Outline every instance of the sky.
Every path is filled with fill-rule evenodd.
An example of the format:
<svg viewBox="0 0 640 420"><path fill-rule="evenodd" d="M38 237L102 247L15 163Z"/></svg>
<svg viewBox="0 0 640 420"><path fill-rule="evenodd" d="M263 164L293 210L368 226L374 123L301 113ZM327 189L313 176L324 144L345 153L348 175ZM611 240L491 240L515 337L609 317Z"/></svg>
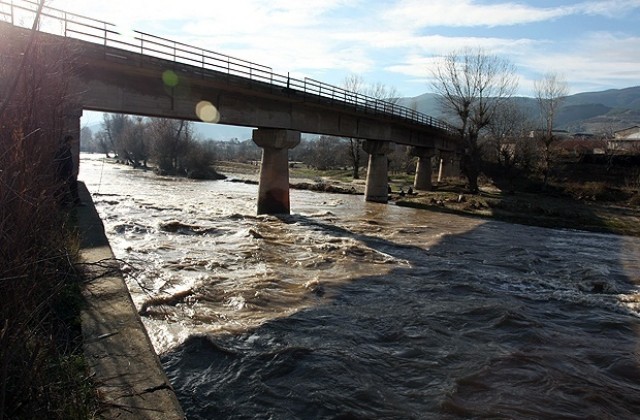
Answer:
<svg viewBox="0 0 640 420"><path fill-rule="evenodd" d="M368 84L381 83L396 90L402 97L412 97L431 91L431 74L444 55L467 48L482 48L484 52L507 59L515 65L519 76L518 95L533 96L533 83L551 71L568 81L570 94L621 88L640 85L640 0L533 1L467 0L142 0L47 0L49 6L110 22L130 31L134 29L201 47L271 67L275 73L301 78L308 77L340 86L349 75L358 75Z"/></svg>

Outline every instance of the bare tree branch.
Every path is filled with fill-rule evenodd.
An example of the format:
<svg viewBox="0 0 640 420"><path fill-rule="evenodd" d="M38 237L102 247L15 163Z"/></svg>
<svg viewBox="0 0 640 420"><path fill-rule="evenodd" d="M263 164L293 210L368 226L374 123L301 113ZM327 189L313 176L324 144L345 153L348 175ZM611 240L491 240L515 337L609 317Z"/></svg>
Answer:
<svg viewBox="0 0 640 420"><path fill-rule="evenodd" d="M453 52L446 56L443 61L436 69L433 74L434 80L432 87L439 96L443 110L457 120L457 126L464 149L461 164L461 168L469 183L469 189L473 192L478 192L477 180L481 170L481 148L478 142L478 138L483 130L489 126L497 111L516 91L518 83L515 67L508 61L493 55L486 54L482 49L474 50L467 49L460 52Z"/></svg>
<svg viewBox="0 0 640 420"><path fill-rule="evenodd" d="M0 106L0 119L2 119L5 112L14 95L21 76L24 72L28 57L30 56L35 43L35 38L39 24L45 0L40 0L33 23L27 47L22 55L21 63L16 73L3 102Z"/></svg>

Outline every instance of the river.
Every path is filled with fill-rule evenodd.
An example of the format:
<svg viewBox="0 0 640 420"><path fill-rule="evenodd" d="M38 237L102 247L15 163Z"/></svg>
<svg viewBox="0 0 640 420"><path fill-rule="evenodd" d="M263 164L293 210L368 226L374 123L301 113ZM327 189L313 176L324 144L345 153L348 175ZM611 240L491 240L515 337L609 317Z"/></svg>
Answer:
<svg viewBox="0 0 640 420"><path fill-rule="evenodd" d="M640 412L640 238L532 227L364 202L363 197L291 190L291 216L256 216L257 186L223 181L196 181L166 177L103 162L96 155L82 155L80 177L90 190L116 257L122 261L127 284L149 334L189 419L434 419L495 418L637 419Z"/></svg>

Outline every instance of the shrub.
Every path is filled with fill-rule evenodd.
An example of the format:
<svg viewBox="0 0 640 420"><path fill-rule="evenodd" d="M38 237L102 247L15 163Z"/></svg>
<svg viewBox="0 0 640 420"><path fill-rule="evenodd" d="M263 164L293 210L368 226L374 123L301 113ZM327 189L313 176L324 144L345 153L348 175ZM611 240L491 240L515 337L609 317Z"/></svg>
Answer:
<svg viewBox="0 0 640 420"><path fill-rule="evenodd" d="M22 67L0 68L0 79L8 80L15 89L13 96L0 91L0 183L0 310L0 418L50 418L69 419L89 417L91 389L87 384L80 350L78 317L80 297L79 280L74 268L76 249L72 246L75 241L68 215L57 200L62 182L56 180L56 165L54 158L62 139L62 124L64 113L59 98L65 97L64 64L65 51L38 45L37 36L32 50L25 54ZM3 46L11 50L12 44L3 41ZM52 54L46 61L40 59L46 54Z"/></svg>
<svg viewBox="0 0 640 420"><path fill-rule="evenodd" d="M625 200L629 198L629 193L620 189L609 187L603 182L587 182L583 184L577 183L568 183L565 188L566 192L574 198L581 200L608 202Z"/></svg>

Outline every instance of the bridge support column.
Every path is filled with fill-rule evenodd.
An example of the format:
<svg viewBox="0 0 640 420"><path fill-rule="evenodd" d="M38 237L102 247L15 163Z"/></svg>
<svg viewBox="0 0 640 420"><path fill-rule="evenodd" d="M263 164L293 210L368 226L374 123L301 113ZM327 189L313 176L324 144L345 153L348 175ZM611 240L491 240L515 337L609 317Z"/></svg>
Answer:
<svg viewBox="0 0 640 420"><path fill-rule="evenodd" d="M70 135L73 139L71 148L74 165L74 173L76 177L79 172L79 164L80 144L81 118L83 113L82 109L69 108L65 111L63 119L62 134L63 138ZM62 142L62 138L58 140Z"/></svg>
<svg viewBox="0 0 640 420"><path fill-rule="evenodd" d="M435 154L435 148L416 147L412 147L410 151L411 155L418 157L418 159L414 181L414 189L424 191L432 191L432 158Z"/></svg>
<svg viewBox="0 0 640 420"><path fill-rule="evenodd" d="M459 178L462 176L461 167L461 162L462 156L458 153L454 153L452 158L451 161L451 165L450 170L451 168L450 176L452 177Z"/></svg>
<svg viewBox="0 0 640 420"><path fill-rule="evenodd" d="M289 173L288 150L298 145L301 139L300 132L291 130L259 128L254 130L252 136L254 142L263 149L259 184L257 214L290 214L289 186Z"/></svg>
<svg viewBox="0 0 640 420"><path fill-rule="evenodd" d="M365 190L365 200L375 202L384 203L388 203L388 161L387 154L393 150L393 144L389 142L375 141L366 140L363 144L363 148L369 155L367 175Z"/></svg>
<svg viewBox="0 0 640 420"><path fill-rule="evenodd" d="M438 178L438 182L445 178L452 178L460 176L460 156L453 152L440 150L440 165Z"/></svg>

